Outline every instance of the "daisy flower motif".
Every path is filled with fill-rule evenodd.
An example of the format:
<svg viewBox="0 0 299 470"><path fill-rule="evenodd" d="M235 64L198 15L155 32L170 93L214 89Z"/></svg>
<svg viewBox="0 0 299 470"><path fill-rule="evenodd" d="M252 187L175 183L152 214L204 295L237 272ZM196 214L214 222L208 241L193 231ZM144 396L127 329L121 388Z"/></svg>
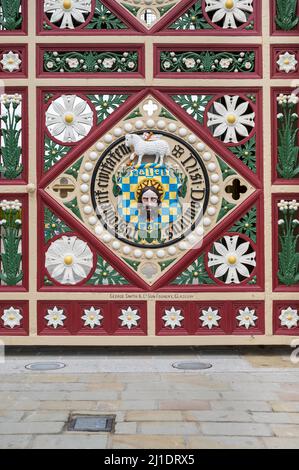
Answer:
<svg viewBox="0 0 299 470"><path fill-rule="evenodd" d="M3 67L3 70L6 71L11 72L16 71L20 69L21 59L19 58L19 54L12 51L11 51L6 54L3 54L2 60L0 61Z"/></svg>
<svg viewBox="0 0 299 470"><path fill-rule="evenodd" d="M169 326L173 329L176 327L181 327L181 321L184 320L184 316L182 315L181 314L181 310L177 310L173 307L172 306L170 310L165 310L165 315L161 318L163 319L165 323L165 327Z"/></svg>
<svg viewBox="0 0 299 470"><path fill-rule="evenodd" d="M103 317L100 313L100 309L95 309L93 306L88 309L84 309L84 315L80 318L85 321L84 326L88 326L93 329L95 326L99 326L101 325L101 321Z"/></svg>
<svg viewBox="0 0 299 470"><path fill-rule="evenodd" d="M67 317L64 315L64 311L63 309L59 309L55 306L53 309L49 309L47 310L47 314L44 318L48 321L47 326L51 326L56 329L59 326L64 326L64 321Z"/></svg>
<svg viewBox="0 0 299 470"><path fill-rule="evenodd" d="M289 307L286 309L282 309L279 318L281 322L281 326L285 326L289 329L294 328L292 327L297 327L299 319L298 312L297 310L292 308L293 307Z"/></svg>
<svg viewBox="0 0 299 470"><path fill-rule="evenodd" d="M224 278L221 280L227 284L233 283L234 284L239 284L243 279L241 278L249 278L253 269L256 265L256 252L253 251L248 241L239 243L243 239L237 235L235 236L226 236L219 242L214 242L213 247L213 252L208 252L208 267L217 267L214 273L215 278ZM250 271L248 267L252 267Z"/></svg>
<svg viewBox="0 0 299 470"><path fill-rule="evenodd" d="M3 319L4 326L8 326L12 329L17 326L20 326L20 323L23 317L20 313L20 310L15 308L11 306L10 308L6 309L4 309L3 314L1 317L2 321Z"/></svg>
<svg viewBox="0 0 299 470"><path fill-rule="evenodd" d="M296 70L298 62L294 54L290 54L289 52L285 52L284 54L280 54L277 63L279 67L279 71L283 71L287 73L291 72Z"/></svg>
<svg viewBox="0 0 299 470"><path fill-rule="evenodd" d="M207 125L211 128L214 137L218 137L222 136L223 143L237 143L245 138L249 136L249 129L255 127L255 113L253 112L245 113L248 111L249 103L250 102L242 100L240 104L237 104L241 97L237 96L224 96L225 105L219 101L215 101L213 105L215 113L208 112L208 120Z"/></svg>
<svg viewBox="0 0 299 470"><path fill-rule="evenodd" d="M50 22L55 24L61 22L59 26L62 29L66 28L69 29L74 29L77 23L84 23L88 15L91 11L91 0L44 0L44 11L47 15Z"/></svg>
<svg viewBox="0 0 299 470"><path fill-rule="evenodd" d="M79 239L75 236L62 236L62 237L52 242L46 253L45 267L47 268L49 274L53 279L61 284L67 285L65 284L75 285L87 278L93 266L93 254L87 243Z"/></svg>
<svg viewBox="0 0 299 470"><path fill-rule="evenodd" d="M90 132L93 124L93 113L88 103L81 98L75 95L64 95L52 101L46 113L46 125L51 135L63 142L76 142L82 139Z"/></svg>
<svg viewBox="0 0 299 470"><path fill-rule="evenodd" d="M255 310L253 309L249 309L247 306L244 310L240 309L239 310L239 315L235 318L240 321L239 322L239 327L243 326L247 329L248 329L255 326L255 322L258 318L255 314Z"/></svg>
<svg viewBox="0 0 299 470"><path fill-rule="evenodd" d="M218 315L218 311L217 309L213 310L210 306L207 310L202 310L201 312L201 316L198 318L202 321L202 325L203 327L207 326L211 330L214 326L217 327L219 326L218 320L220 320L222 316Z"/></svg>
<svg viewBox="0 0 299 470"><path fill-rule="evenodd" d="M213 23L217 23L223 21L222 29L227 29L231 28L233 29L237 28L248 21L248 17L253 11L253 5L252 7L253 0L206 0L205 10L207 13L212 12L213 14L211 20Z"/></svg>
<svg viewBox="0 0 299 470"><path fill-rule="evenodd" d="M141 317L138 315L138 311L137 309L133 310L130 306L126 309L122 309L121 311L122 313L118 318L122 321L121 326L126 326L129 330L133 326L137 326L139 318Z"/></svg>

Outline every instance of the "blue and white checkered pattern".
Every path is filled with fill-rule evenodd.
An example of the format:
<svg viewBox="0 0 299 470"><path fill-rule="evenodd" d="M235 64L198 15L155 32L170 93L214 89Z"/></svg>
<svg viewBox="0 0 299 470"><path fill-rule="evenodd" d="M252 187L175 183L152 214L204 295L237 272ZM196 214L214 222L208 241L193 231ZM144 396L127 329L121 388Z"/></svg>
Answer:
<svg viewBox="0 0 299 470"><path fill-rule="evenodd" d="M119 179L119 186L122 192L118 199L118 211L121 218L128 224L138 224L139 215L138 214L138 204L136 194L137 187L144 178L153 179L158 181L162 184L164 191L163 199L160 206L159 217L161 225L161 228L165 227L174 222L181 215L181 208L178 197L179 179L165 166L156 166L147 164L143 164L137 168L133 168L124 176Z"/></svg>

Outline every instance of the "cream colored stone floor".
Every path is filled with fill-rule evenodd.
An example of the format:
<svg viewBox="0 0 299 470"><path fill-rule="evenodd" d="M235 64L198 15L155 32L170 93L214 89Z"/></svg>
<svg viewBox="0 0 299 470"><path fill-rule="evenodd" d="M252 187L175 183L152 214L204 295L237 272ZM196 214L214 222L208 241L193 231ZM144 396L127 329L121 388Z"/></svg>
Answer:
<svg viewBox="0 0 299 470"><path fill-rule="evenodd" d="M34 349L18 348L7 351L5 363L0 364L0 448L104 448L108 449L167 448L195 449L208 448L299 448L299 364L293 364L290 359L291 348L244 348L114 349L105 348L97 349ZM114 433L73 433L66 431L65 425L70 413L103 414L108 413L116 415L116 427ZM174 370L171 363L182 360L209 362L214 366L206 371L187 372ZM65 369L51 372L32 372L23 367L30 362L58 361L66 363Z"/></svg>

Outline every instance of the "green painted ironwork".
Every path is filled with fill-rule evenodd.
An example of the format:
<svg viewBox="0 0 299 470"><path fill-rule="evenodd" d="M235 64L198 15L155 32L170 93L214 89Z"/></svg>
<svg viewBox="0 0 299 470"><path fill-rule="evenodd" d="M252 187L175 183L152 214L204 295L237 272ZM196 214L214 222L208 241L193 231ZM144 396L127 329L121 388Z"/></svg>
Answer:
<svg viewBox="0 0 299 470"><path fill-rule="evenodd" d="M256 138L254 135L253 137L244 143L244 144L236 146L230 146L229 149L231 151L251 170L255 173L256 173Z"/></svg>
<svg viewBox="0 0 299 470"><path fill-rule="evenodd" d="M298 0L276 0L276 12L275 21L277 26L279 30L289 31L296 28L299 22L299 18L297 14L298 8Z"/></svg>
<svg viewBox="0 0 299 470"><path fill-rule="evenodd" d="M160 52L160 71L165 73L169 72L192 73L217 73L238 72L251 73L255 71L255 51L247 51L243 52L235 51L230 52L224 51L202 51L198 52L190 50L191 51L180 51L176 52L164 51Z"/></svg>
<svg viewBox="0 0 299 470"><path fill-rule="evenodd" d="M196 120L202 124L204 119L204 113L207 106L210 100L214 97L209 95L172 95L172 99L180 106L191 116Z"/></svg>
<svg viewBox="0 0 299 470"><path fill-rule="evenodd" d="M0 173L4 179L15 179L19 177L23 170L23 164L21 163L22 157L22 149L20 143L22 131L22 105L21 103L22 99L21 95L16 94L14 95L4 95L6 94L0 96L1 102L5 109L5 112L0 116L0 120L2 139L0 162Z"/></svg>
<svg viewBox="0 0 299 470"><path fill-rule="evenodd" d="M296 284L299 282L299 252L298 248L299 232L299 222L297 218L298 214L299 203L295 200L291 201L285 201L283 200L278 203L279 212L281 217L278 221L279 231L279 241L280 247L278 255L279 263L279 269L277 275L280 283L288 286Z"/></svg>
<svg viewBox="0 0 299 470"><path fill-rule="evenodd" d="M211 284L216 284L209 276L205 268L204 259L204 254L195 261L184 271L172 282L172 284L179 285L190 285Z"/></svg>
<svg viewBox="0 0 299 470"><path fill-rule="evenodd" d="M65 173L70 175L74 177L74 179L78 180L78 175L80 167L82 163L83 157L81 157L65 171Z"/></svg>
<svg viewBox="0 0 299 470"><path fill-rule="evenodd" d="M284 95L282 94L277 97L278 103L278 108L279 112L277 116L278 122L278 157L277 172L280 177L287 179L291 179L295 177L299 174L298 156L299 152L299 146L297 145L298 131L299 128L298 123L298 115L296 111L299 99L296 95Z"/></svg>
<svg viewBox="0 0 299 470"><path fill-rule="evenodd" d="M10 201L2 200L0 204L0 238L1 242L0 257L1 264L0 277L1 283L10 286L15 286L19 284L23 278L21 245L22 233L21 224L22 226L22 204L18 201Z"/></svg>
<svg viewBox="0 0 299 470"><path fill-rule="evenodd" d="M198 1L190 8L171 24L168 28L176 30L193 30L208 29L212 29L212 27L207 21L203 14L202 9L202 1Z"/></svg>
<svg viewBox="0 0 299 470"><path fill-rule="evenodd" d="M48 208L46 207L44 211L44 234L45 242L47 243L54 237L61 234L68 232L72 231L71 230L67 225Z"/></svg>
<svg viewBox="0 0 299 470"><path fill-rule="evenodd" d="M257 215L257 211L256 206L254 206L241 218L231 227L230 232L236 232L247 235L253 242L256 242L256 229Z"/></svg>
<svg viewBox="0 0 299 470"><path fill-rule="evenodd" d="M124 52L116 52L106 51L102 52L94 51L86 51L82 52L74 50L74 51L63 52L57 51L48 51L44 52L44 71L54 73L74 72L93 73L110 73L125 72L130 73L138 71L138 51Z"/></svg>
<svg viewBox="0 0 299 470"><path fill-rule="evenodd" d="M114 95L87 95L91 102L95 107L97 114L97 124L102 122L111 114L122 104L128 99L128 95L116 94Z"/></svg>
<svg viewBox="0 0 299 470"><path fill-rule="evenodd" d="M22 27L22 23L23 19L22 17L21 0L0 0L0 29L3 30L10 30L8 31L18 30Z"/></svg>
<svg viewBox="0 0 299 470"><path fill-rule="evenodd" d="M99 256L98 255L96 268L92 276L87 283L91 285L125 285L129 284L127 280L113 268L111 267L109 263Z"/></svg>

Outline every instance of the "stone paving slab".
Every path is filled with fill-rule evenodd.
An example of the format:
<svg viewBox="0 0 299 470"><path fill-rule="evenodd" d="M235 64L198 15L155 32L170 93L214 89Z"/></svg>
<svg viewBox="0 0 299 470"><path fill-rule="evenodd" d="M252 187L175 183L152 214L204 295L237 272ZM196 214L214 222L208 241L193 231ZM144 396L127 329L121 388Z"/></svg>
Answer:
<svg viewBox="0 0 299 470"><path fill-rule="evenodd" d="M116 349L109 352L109 348L87 350L85 355L82 350L62 349L52 354L50 347L44 353L39 350L22 356L22 347L16 354L10 353L5 364L0 364L0 448L67 448L152 449L175 448L179 449L208 448L299 448L299 365L286 365L291 351L286 348L265 353L265 349L220 348L199 350L195 348L177 351L173 348L166 349L164 354L162 349L126 350ZM66 422L71 414L112 414L116 416L115 433L71 433L66 430ZM64 361L66 367L57 371L32 372L23 368L28 362L43 361ZM214 367L201 371L187 371L172 369L172 362L185 360L211 362Z"/></svg>

